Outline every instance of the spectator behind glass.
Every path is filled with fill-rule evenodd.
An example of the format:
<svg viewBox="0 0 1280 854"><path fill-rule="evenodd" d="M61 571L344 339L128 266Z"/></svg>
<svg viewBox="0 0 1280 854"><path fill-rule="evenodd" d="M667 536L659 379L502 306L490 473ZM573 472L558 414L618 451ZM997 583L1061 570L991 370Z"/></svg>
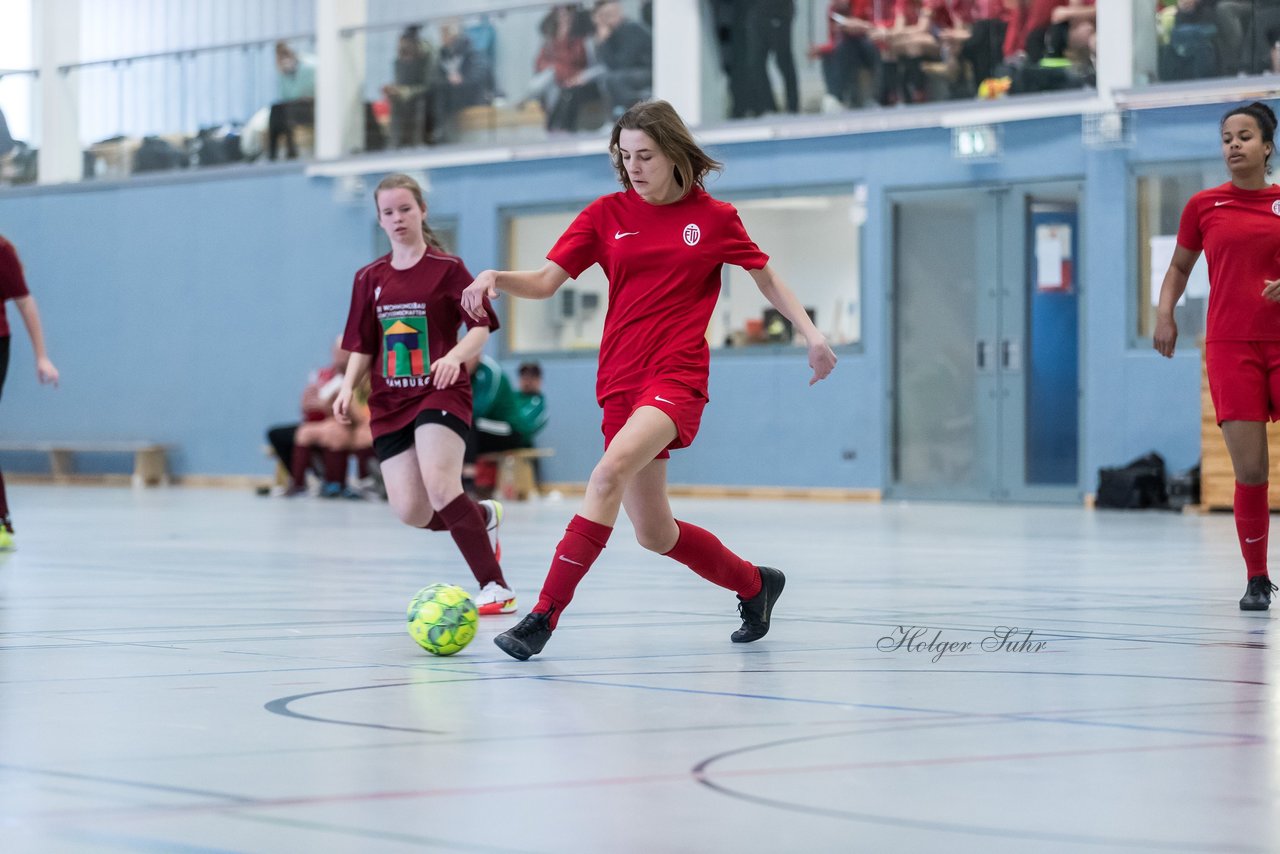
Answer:
<svg viewBox="0 0 1280 854"><path fill-rule="evenodd" d="M746 77L744 92L747 98L744 115L759 115L776 112L778 108L768 73L768 58L772 55L784 82L786 112L799 113L799 98L798 79L792 48L792 30L796 10L794 0L753 0L742 10L746 18L746 52L745 65Z"/></svg>
<svg viewBox="0 0 1280 854"><path fill-rule="evenodd" d="M539 27L544 41L535 62L536 77L533 92L542 102L548 131L574 131L578 129L578 115L583 103L596 89L588 82L583 82L583 73L588 66L587 39L593 29L590 15L579 4L561 4L553 7L543 19Z"/></svg>
<svg viewBox="0 0 1280 854"><path fill-rule="evenodd" d="M292 50L286 42L278 41L275 46L276 63L278 74L278 99L271 108L268 125L268 155L271 160L276 160L280 138L285 138L288 159L296 159L299 155L293 131L296 125L314 125L315 59L309 55L300 56Z"/></svg>
<svg viewBox="0 0 1280 854"><path fill-rule="evenodd" d="M810 48L810 57L820 57L826 92L823 101L823 112L837 112L847 107L862 107L867 101L867 92L878 92L880 88L881 58L879 50L872 40L872 34L875 28L871 0L833 0L827 8L828 43ZM864 71L868 80L863 79Z"/></svg>
<svg viewBox="0 0 1280 854"><path fill-rule="evenodd" d="M961 63L967 70L972 90L976 91L983 82L995 77L997 68L1003 64L1005 58L1004 47L1010 23L1013 17L1016 0L975 0L971 13L972 19L969 36L959 48Z"/></svg>
<svg viewBox="0 0 1280 854"><path fill-rule="evenodd" d="M420 26L408 26L399 36L396 59L393 64L393 84L382 87L390 108L390 128L391 146L395 148L422 145L433 141L433 117L429 109L432 89L436 83L437 71L433 47L420 37Z"/></svg>
<svg viewBox="0 0 1280 854"><path fill-rule="evenodd" d="M1048 55L1052 44L1064 45L1070 24L1080 20L1096 21L1095 0L1021 0L1015 6L1005 43L1006 58L1023 59L1029 64L1038 64ZM1053 27L1058 27L1055 34L1049 33Z"/></svg>
<svg viewBox="0 0 1280 854"><path fill-rule="evenodd" d="M435 88L437 105L436 117L450 127L449 136L456 135L457 113L465 108L491 104L494 88L492 67L484 54L476 49L456 18L440 23L441 48L439 58L440 84Z"/></svg>
<svg viewBox="0 0 1280 854"><path fill-rule="evenodd" d="M1217 0L1213 17L1217 28L1217 45L1221 74L1228 76L1263 72L1272 66L1271 53L1274 42L1280 35L1280 0Z"/></svg>
<svg viewBox="0 0 1280 854"><path fill-rule="evenodd" d="M596 30L596 57L600 68L595 69L602 95L610 112L610 123L622 115L630 106L649 97L652 86L652 39L649 30L642 24L626 18L618 0L597 0L592 15Z"/></svg>

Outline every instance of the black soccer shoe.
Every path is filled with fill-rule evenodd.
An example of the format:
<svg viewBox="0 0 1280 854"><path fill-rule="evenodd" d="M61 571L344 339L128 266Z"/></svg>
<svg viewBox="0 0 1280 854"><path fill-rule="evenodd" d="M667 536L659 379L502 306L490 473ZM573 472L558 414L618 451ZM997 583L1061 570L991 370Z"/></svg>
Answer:
<svg viewBox="0 0 1280 854"><path fill-rule="evenodd" d="M785 585L785 576L780 570L762 566L758 567L761 577L761 590L756 596L748 600L739 599L738 609L743 621L741 628L731 634L731 640L736 643L746 643L755 641L766 635L770 626L771 612Z"/></svg>
<svg viewBox="0 0 1280 854"><path fill-rule="evenodd" d="M550 614L543 612L530 612L516 626L496 636L493 641L500 649L512 657L523 661L541 652L552 633L549 620Z"/></svg>
<svg viewBox="0 0 1280 854"><path fill-rule="evenodd" d="M1252 611L1265 611L1269 609L1272 593L1277 591L1276 585L1271 582L1267 575L1249 577L1246 593L1239 602L1239 610Z"/></svg>

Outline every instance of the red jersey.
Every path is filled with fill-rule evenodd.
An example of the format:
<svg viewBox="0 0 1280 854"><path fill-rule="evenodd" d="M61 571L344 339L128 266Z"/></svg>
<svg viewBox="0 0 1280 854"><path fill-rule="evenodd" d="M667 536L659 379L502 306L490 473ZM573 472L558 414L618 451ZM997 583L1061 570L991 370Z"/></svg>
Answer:
<svg viewBox="0 0 1280 854"><path fill-rule="evenodd" d="M714 199L697 186L682 199L667 205L650 205L631 189L599 198L580 213L546 256L575 278L592 265L599 262L609 281L609 302L600 350L596 400L600 403L613 394L634 391L658 379L679 381L706 396L710 349L704 336L721 289L721 269L726 262L749 270L762 269L769 260L747 234L734 206Z"/></svg>
<svg viewBox="0 0 1280 854"><path fill-rule="evenodd" d="M407 427L422 409L443 409L471 424L472 414L471 384L465 372L454 385L441 389L432 385L431 365L457 345L459 326L464 323L471 329L487 322L473 320L461 309L460 296L473 279L459 258L429 249L413 267L402 271L391 267L390 253L359 270L354 278L351 306L341 347L347 351L375 356L371 379L370 411L372 435L376 437ZM484 306L489 313L488 329L500 328L487 299Z"/></svg>
<svg viewBox="0 0 1280 854"><path fill-rule="evenodd" d="M1280 188L1274 185L1255 191L1239 189L1228 183L1196 193L1188 202L1182 214L1177 239L1179 245L1191 251L1204 251L1209 269L1210 291L1206 335L1206 341L1280 341L1280 304L1266 300L1261 295L1265 280L1280 278Z"/></svg>
<svg viewBox="0 0 1280 854"><path fill-rule="evenodd" d="M8 300L21 298L29 295L21 263L13 244L0 236L0 337L8 337L11 331L7 320L3 303Z"/></svg>
<svg viewBox="0 0 1280 854"><path fill-rule="evenodd" d="M1068 0L1030 0L1026 6L1015 6L1004 47L1006 55L1011 55L1019 51L1026 50L1028 38L1032 31L1048 27L1052 22L1052 14L1055 9L1072 5ZM1083 0L1082 5L1086 7L1095 7L1095 0Z"/></svg>

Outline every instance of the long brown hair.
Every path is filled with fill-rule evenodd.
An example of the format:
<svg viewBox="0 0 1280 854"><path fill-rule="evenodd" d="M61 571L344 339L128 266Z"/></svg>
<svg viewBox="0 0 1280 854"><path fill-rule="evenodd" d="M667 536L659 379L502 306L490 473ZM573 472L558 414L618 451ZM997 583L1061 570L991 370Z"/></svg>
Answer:
<svg viewBox="0 0 1280 854"><path fill-rule="evenodd" d="M421 187L415 179L403 173L392 173L383 178L374 190L375 212L378 212L378 196L382 191L396 189L406 189L411 193L420 209L423 211L422 230L424 240L428 248L441 252L447 252L443 244L428 225L426 215L427 208Z"/></svg>
<svg viewBox="0 0 1280 854"><path fill-rule="evenodd" d="M709 156L697 145L687 127L671 104L663 100L647 100L633 105L615 123L610 140L609 153L622 185L629 191L631 184L618 147L622 129L643 131L674 164L674 179L686 195L693 186L703 187L706 173L722 170L722 164Z"/></svg>

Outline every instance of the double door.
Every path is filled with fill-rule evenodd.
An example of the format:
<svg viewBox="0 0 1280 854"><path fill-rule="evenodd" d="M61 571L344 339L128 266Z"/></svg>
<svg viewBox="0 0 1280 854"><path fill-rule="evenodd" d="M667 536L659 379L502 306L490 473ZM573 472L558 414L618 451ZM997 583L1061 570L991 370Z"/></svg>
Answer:
<svg viewBox="0 0 1280 854"><path fill-rule="evenodd" d="M1077 184L1036 184L921 193L905 192L891 196L893 257L891 296L892 357L889 496L893 497L1012 501L1076 502L1081 499L1079 460L1080 271Z"/></svg>

